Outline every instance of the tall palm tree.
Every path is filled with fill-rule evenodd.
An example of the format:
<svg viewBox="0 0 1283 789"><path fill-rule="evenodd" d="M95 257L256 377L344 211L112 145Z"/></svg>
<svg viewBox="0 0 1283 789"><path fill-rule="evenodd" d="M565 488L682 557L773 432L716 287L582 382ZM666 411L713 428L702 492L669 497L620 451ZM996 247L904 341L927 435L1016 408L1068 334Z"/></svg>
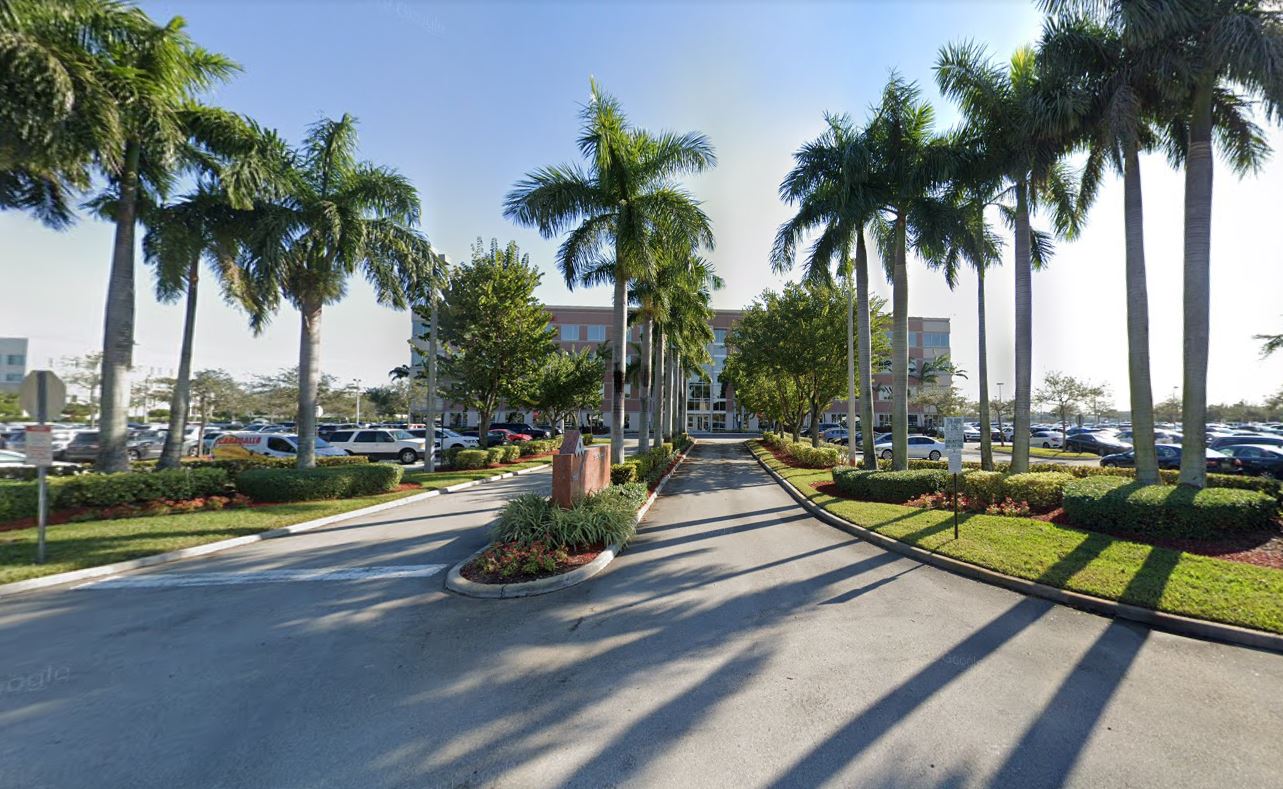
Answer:
<svg viewBox="0 0 1283 789"><path fill-rule="evenodd" d="M930 263L945 253L946 232L954 210L949 197L941 192L967 155L953 139L933 134L934 113L929 103L921 100L918 86L893 73L867 130L876 180L885 190L874 228L884 266L892 285L892 468L907 469L908 453L908 290L907 253L911 247L918 257Z"/></svg>
<svg viewBox="0 0 1283 789"><path fill-rule="evenodd" d="M135 315L135 236L141 205L156 202L167 193L176 174L190 163L185 158L192 129L199 126L197 118L208 109L192 104L198 93L228 78L238 67L227 58L200 48L185 32L185 22L179 16L162 26L153 26L139 36L109 44L105 51L113 76L108 88L120 105L123 146L102 164L107 180L107 193L114 206L115 233L104 322L100 447L95 468L106 473L128 469L126 449L126 412L129 400L127 371L132 364Z"/></svg>
<svg viewBox="0 0 1283 789"><path fill-rule="evenodd" d="M941 92L959 101L970 139L982 146L979 154L987 168L1005 183L1006 216L1013 226L1015 281L1015 405L1011 470L1015 472L1028 471L1032 382L1032 284L1034 232L1029 219L1043 204L1051 208L1056 229L1064 237L1074 237L1078 232L1079 215L1070 171L1064 160L1072 140L1069 133L1074 117L1073 92L1054 93L1041 81L1033 49L1018 49L1005 67L992 62L983 46L968 43L943 47L935 70Z"/></svg>
<svg viewBox="0 0 1283 789"><path fill-rule="evenodd" d="M626 364L623 341L627 331L627 292L629 281L645 276L655 268L654 243L658 226L699 241L702 246L712 249L714 242L710 221L695 199L675 181L680 174L702 171L715 165L716 158L709 140L700 133L652 133L630 126L618 102L591 81L589 102L580 114L583 123L579 146L588 168L572 165L547 167L528 174L505 198L505 215L521 225L535 227L548 239L569 231L558 252L558 262L569 288L581 283L585 272L598 267L604 260L613 260L614 267L612 380L611 462L623 461L624 377Z"/></svg>
<svg viewBox="0 0 1283 789"><path fill-rule="evenodd" d="M125 133L119 103L111 88L116 79L107 56L108 48L133 43L153 25L139 9L109 0L64 0L56 4L37 0L0 0L0 129L0 210L13 209L28 211L51 228L65 228L75 219L69 199L90 186L95 159L109 170L120 167Z"/></svg>
<svg viewBox="0 0 1283 789"><path fill-rule="evenodd" d="M865 468L876 466L872 428L873 412L867 252L864 231L885 200L882 187L875 179L866 137L844 116L827 115L827 130L816 140L806 144L794 154L795 165L780 186L780 195L786 202L799 204L798 212L778 230L771 256L772 269L781 274L793 268L797 242L807 233L820 232L805 261L806 278L824 282L831 281L829 266L836 257L848 296L848 376L847 419L849 429L855 430L859 403ZM847 446L852 463L858 451L854 440Z"/></svg>
<svg viewBox="0 0 1283 789"><path fill-rule="evenodd" d="M422 291L422 283L432 277L436 259L425 237L415 228L421 215L417 191L405 177L393 169L357 160L357 120L346 114L338 119L324 119L311 126L278 197L254 206L261 219L255 222L243 260L249 282L246 290L253 307L251 325L259 331L283 297L301 312L297 430L299 438L298 467L314 467L319 377L320 323L324 306L342 300L349 277L361 272L374 288L378 303L405 310L412 295Z"/></svg>
<svg viewBox="0 0 1283 789"><path fill-rule="evenodd" d="M186 294L186 305L178 368L171 397L168 433L158 465L165 469L179 465L190 402L190 381L201 259L207 260L229 303L250 301L238 263L243 240L249 237L259 216L232 198L228 187L240 192L256 188L262 191L261 197L268 197L286 172L287 150L274 132L263 130L250 120L222 112L216 134L204 129L207 145L198 152L204 161L196 190L175 203L148 211L143 220L147 229L143 241L144 260L155 269L157 299L169 303Z"/></svg>

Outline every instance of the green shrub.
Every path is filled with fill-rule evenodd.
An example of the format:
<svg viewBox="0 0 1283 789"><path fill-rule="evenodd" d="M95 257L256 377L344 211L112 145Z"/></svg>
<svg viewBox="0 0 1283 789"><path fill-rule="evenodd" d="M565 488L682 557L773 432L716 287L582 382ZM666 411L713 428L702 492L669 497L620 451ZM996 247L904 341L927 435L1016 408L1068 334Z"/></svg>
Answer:
<svg viewBox="0 0 1283 789"><path fill-rule="evenodd" d="M215 468L224 470L233 478L242 471L254 468L296 468L296 459L292 457L273 457L252 455L244 458L221 458L202 460L184 460L180 467L184 469ZM316 465L324 467L365 464L369 462L368 457L360 455L343 455L339 456L317 456ZM155 470L157 461L141 461L131 464L135 470Z"/></svg>
<svg viewBox="0 0 1283 789"><path fill-rule="evenodd" d="M836 485L844 494L860 500L889 503L902 503L924 495L943 492L951 489L952 477L947 471L938 470L879 471L858 469L851 467L840 467L833 470L833 478Z"/></svg>
<svg viewBox="0 0 1283 789"><path fill-rule="evenodd" d="M989 505L1000 502L1003 497L1003 485L1004 473L996 471L969 470L961 476L960 485L961 491L969 500Z"/></svg>
<svg viewBox="0 0 1283 789"><path fill-rule="evenodd" d="M502 447L502 462L507 463L511 463L516 461L521 457L522 446L518 444L510 444Z"/></svg>
<svg viewBox="0 0 1283 789"><path fill-rule="evenodd" d="M457 468L456 462L459 453L465 450L465 447L457 445L445 450L444 455L446 464L453 468Z"/></svg>
<svg viewBox="0 0 1283 789"><path fill-rule="evenodd" d="M462 449L456 453L454 458L451 462L452 467L467 470L484 468L488 463L489 454L488 450L478 449Z"/></svg>
<svg viewBox="0 0 1283 789"><path fill-rule="evenodd" d="M402 466L388 464L366 464L334 467L321 467L310 469L253 469L243 472L236 480L237 490L255 501L266 502L285 502L358 497L390 492L399 485L402 477Z"/></svg>
<svg viewBox="0 0 1283 789"><path fill-rule="evenodd" d="M626 542L635 532L637 511L647 496L646 487L635 483L614 486L578 501L569 509L564 510L554 505L546 498L537 494L528 494L516 497L505 505L494 528L493 539L497 542L512 542L522 545L541 544L562 548Z"/></svg>
<svg viewBox="0 0 1283 789"><path fill-rule="evenodd" d="M124 472L112 474L89 473L76 476L48 479L49 510L53 511L83 507L98 508L148 503L165 500L178 501L224 494L229 486L228 472L220 468L184 468L149 472ZM37 514L38 482L0 481L0 521L31 517Z"/></svg>
<svg viewBox="0 0 1283 789"><path fill-rule="evenodd" d="M495 465L501 462L505 455L505 446L488 447L485 451L486 453L486 465Z"/></svg>
<svg viewBox="0 0 1283 789"><path fill-rule="evenodd" d="M33 466L7 466L0 466L0 480L10 480L29 481L37 479L37 468ZM66 465L64 466L53 466L47 468L47 477L77 476L78 475L92 473L92 468L86 465Z"/></svg>
<svg viewBox="0 0 1283 789"><path fill-rule="evenodd" d="M1113 528L1149 534L1199 538L1217 538L1228 532L1262 530L1272 528L1278 504L1268 495L1254 491L1219 488L1194 489L1184 486L1157 485L1145 486L1122 477L1099 475L1071 481L1065 486L1063 504L1069 521L1085 528Z"/></svg>
<svg viewBox="0 0 1283 789"><path fill-rule="evenodd" d="M798 465L808 468L831 468L838 465L842 459L841 451L837 447L827 446L813 447L804 442L798 442L790 445L786 451L789 455Z"/></svg>
<svg viewBox="0 0 1283 789"><path fill-rule="evenodd" d="M1061 506L1065 485L1075 479L1070 473L1058 472L1036 472L1016 474L1008 476L1002 481L1002 492L1005 497L1027 504L1032 512L1037 513L1051 512Z"/></svg>
<svg viewBox="0 0 1283 789"><path fill-rule="evenodd" d="M612 464L610 475L612 485L619 485L636 482L638 478L637 469L637 464L632 462L627 462L619 464Z"/></svg>
<svg viewBox="0 0 1283 789"><path fill-rule="evenodd" d="M519 445L519 455L522 457L528 457L548 451L544 448L544 442L537 440L533 440Z"/></svg>

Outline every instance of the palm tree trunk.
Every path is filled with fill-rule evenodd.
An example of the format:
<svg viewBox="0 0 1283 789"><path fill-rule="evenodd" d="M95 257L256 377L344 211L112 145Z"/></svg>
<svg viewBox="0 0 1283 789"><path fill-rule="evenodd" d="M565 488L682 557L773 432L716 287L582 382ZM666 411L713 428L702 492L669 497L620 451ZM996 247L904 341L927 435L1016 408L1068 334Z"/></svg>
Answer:
<svg viewBox="0 0 1283 789"><path fill-rule="evenodd" d="M669 374L670 378L669 395L670 402L669 407L671 423L671 430L673 434L686 432L685 423L682 419L681 405L687 395L680 379L680 369L677 351L674 344L669 355Z"/></svg>
<svg viewBox="0 0 1283 789"><path fill-rule="evenodd" d="M872 361L869 299L868 257L863 228L857 234L856 267L856 279L859 387L861 406L861 426L864 469L873 469L877 467L874 446L874 404L872 386Z"/></svg>
<svg viewBox="0 0 1283 789"><path fill-rule="evenodd" d="M1212 120L1211 110L1212 84L1206 83L1196 89L1190 126L1188 151L1186 159L1184 234L1184 362L1182 420L1183 437L1179 484L1202 489L1206 484L1206 435L1208 346L1209 342L1210 224L1213 191Z"/></svg>
<svg viewBox="0 0 1283 789"><path fill-rule="evenodd" d="M892 431L893 470L907 470L908 422L908 401L907 397L908 361L907 330L908 318L906 248L906 220L902 213L896 218L894 230L893 291L893 329L892 350L893 396Z"/></svg>
<svg viewBox="0 0 1283 789"><path fill-rule="evenodd" d="M301 305L301 328L298 378L299 386L297 424L298 444L297 468L310 468L316 465L315 445L317 416L316 412L320 374L319 369L320 329L322 307L319 301L312 300Z"/></svg>
<svg viewBox="0 0 1283 789"><path fill-rule="evenodd" d="M666 338L662 328L656 325L654 341L655 357L653 371L654 390L652 394L654 401L653 421L655 425L656 434L653 446L660 446L664 442L671 439L671 426L666 417L669 412L665 407L665 398L669 394L667 382L669 372L666 366L665 352Z"/></svg>
<svg viewBox="0 0 1283 789"><path fill-rule="evenodd" d="M101 412L99 428L99 451L94 468L101 472L128 471L129 465L127 450L127 411L129 404L128 370L132 366L135 314L134 256L140 145L132 140L126 145L125 160L119 183L119 196L115 220L115 235L105 314L101 385Z"/></svg>
<svg viewBox="0 0 1283 789"><path fill-rule="evenodd" d="M688 395L687 376L685 370L684 359L677 355L674 360L675 372L675 380L677 384L677 418L683 432L689 432Z"/></svg>
<svg viewBox="0 0 1283 789"><path fill-rule="evenodd" d="M646 451L650 447L651 397L650 387L651 379L651 359L653 352L651 337L651 320L647 318L642 320L641 329L641 342L638 377L639 399L638 445L639 451Z"/></svg>
<svg viewBox="0 0 1283 789"><path fill-rule="evenodd" d="M990 425L991 418L988 390L987 344L985 289L985 269L983 265L977 267L978 283L977 297L978 319L978 369L980 437L981 469L988 471L993 471L992 439Z"/></svg>
<svg viewBox="0 0 1283 789"><path fill-rule="evenodd" d="M855 298L850 261L847 261L848 268L846 272L847 308L847 370L848 384L846 410L847 414L847 451L849 461L854 464L858 453L855 438L857 419L857 399L859 395L856 378L855 323Z"/></svg>
<svg viewBox="0 0 1283 789"><path fill-rule="evenodd" d="M160 468L176 468L180 465L186 428L187 414L190 404L190 384L193 340L195 327L199 274L199 258L190 263L187 279L186 310L181 346L179 364L171 399L169 425L164 446L158 464Z"/></svg>
<svg viewBox="0 0 1283 789"><path fill-rule="evenodd" d="M1027 181L1023 177L1016 183L1015 250L1015 402L1012 422L1013 430L1012 456L1010 469L1012 473L1027 472L1029 467L1030 417L1032 378L1032 331L1031 326L1032 284L1030 223L1028 207Z"/></svg>
<svg viewBox="0 0 1283 789"><path fill-rule="evenodd" d="M624 433L625 405L624 388L627 352L627 280L621 273L617 274L614 287L612 360L611 427L611 464L622 464L624 457Z"/></svg>
<svg viewBox="0 0 1283 789"><path fill-rule="evenodd" d="M1125 262L1130 401L1136 480L1144 484L1157 484L1160 479L1155 448L1153 404L1150 371L1148 321L1147 281L1144 245L1142 188L1137 147L1132 143L1125 152L1124 167L1126 256Z"/></svg>

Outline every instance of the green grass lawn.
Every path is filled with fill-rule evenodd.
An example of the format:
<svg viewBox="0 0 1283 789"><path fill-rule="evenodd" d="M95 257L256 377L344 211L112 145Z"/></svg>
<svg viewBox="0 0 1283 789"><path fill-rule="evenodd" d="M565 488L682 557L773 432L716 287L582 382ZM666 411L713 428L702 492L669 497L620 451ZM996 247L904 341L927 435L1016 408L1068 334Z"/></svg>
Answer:
<svg viewBox="0 0 1283 789"><path fill-rule="evenodd" d="M847 521L917 547L1014 576L1073 591L1173 613L1283 634L1283 571L1160 548L1026 518L965 514L961 516L960 538L954 541L952 512L895 505L853 501L822 494L810 486L816 481L831 481L830 471L786 467L753 441L750 448L815 503Z"/></svg>
<svg viewBox="0 0 1283 789"><path fill-rule="evenodd" d="M419 484L426 490L438 489L473 480L482 479L504 473L550 464L549 457L507 464L499 468L492 468L472 470L444 471L429 473L421 471L406 472L403 476L403 482Z"/></svg>
<svg viewBox="0 0 1283 789"><path fill-rule="evenodd" d="M1085 459L1096 459L1099 457L1092 453L1062 451L1058 449L1051 449L1038 446L1030 446L1029 451L1031 456L1041 458L1066 460ZM992 448L993 452L1010 455L1012 451L1011 445L1001 446L996 444Z"/></svg>
<svg viewBox="0 0 1283 789"><path fill-rule="evenodd" d="M50 525L47 530L47 562L42 565L35 564L36 546L36 528L0 532L0 584L131 559L251 534L345 512L411 495L415 491L399 491L383 495L335 501L319 501L173 515Z"/></svg>

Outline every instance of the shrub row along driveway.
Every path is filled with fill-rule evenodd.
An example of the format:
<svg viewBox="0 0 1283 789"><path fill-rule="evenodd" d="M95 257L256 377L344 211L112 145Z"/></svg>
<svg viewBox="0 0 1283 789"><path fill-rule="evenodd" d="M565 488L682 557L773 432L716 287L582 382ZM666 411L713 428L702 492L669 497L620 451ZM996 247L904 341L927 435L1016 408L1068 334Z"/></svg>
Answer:
<svg viewBox="0 0 1283 789"><path fill-rule="evenodd" d="M87 786L609 785L613 784L713 786L943 784L974 785L1268 785L1283 772L1276 690L1283 685L1283 657L1148 631L981 585L870 547L807 517L737 443L703 443L670 482L631 547L597 579L554 595L507 601L464 600L441 592L440 577L189 589L109 589L46 593L12 602L0 616L0 679L52 670L35 688L0 694L0 716L11 733L0 741L0 764L18 785ZM164 572L440 563L460 558L485 540L477 527L491 518L500 495L549 483L539 473L380 514L375 525L346 524Z"/></svg>

